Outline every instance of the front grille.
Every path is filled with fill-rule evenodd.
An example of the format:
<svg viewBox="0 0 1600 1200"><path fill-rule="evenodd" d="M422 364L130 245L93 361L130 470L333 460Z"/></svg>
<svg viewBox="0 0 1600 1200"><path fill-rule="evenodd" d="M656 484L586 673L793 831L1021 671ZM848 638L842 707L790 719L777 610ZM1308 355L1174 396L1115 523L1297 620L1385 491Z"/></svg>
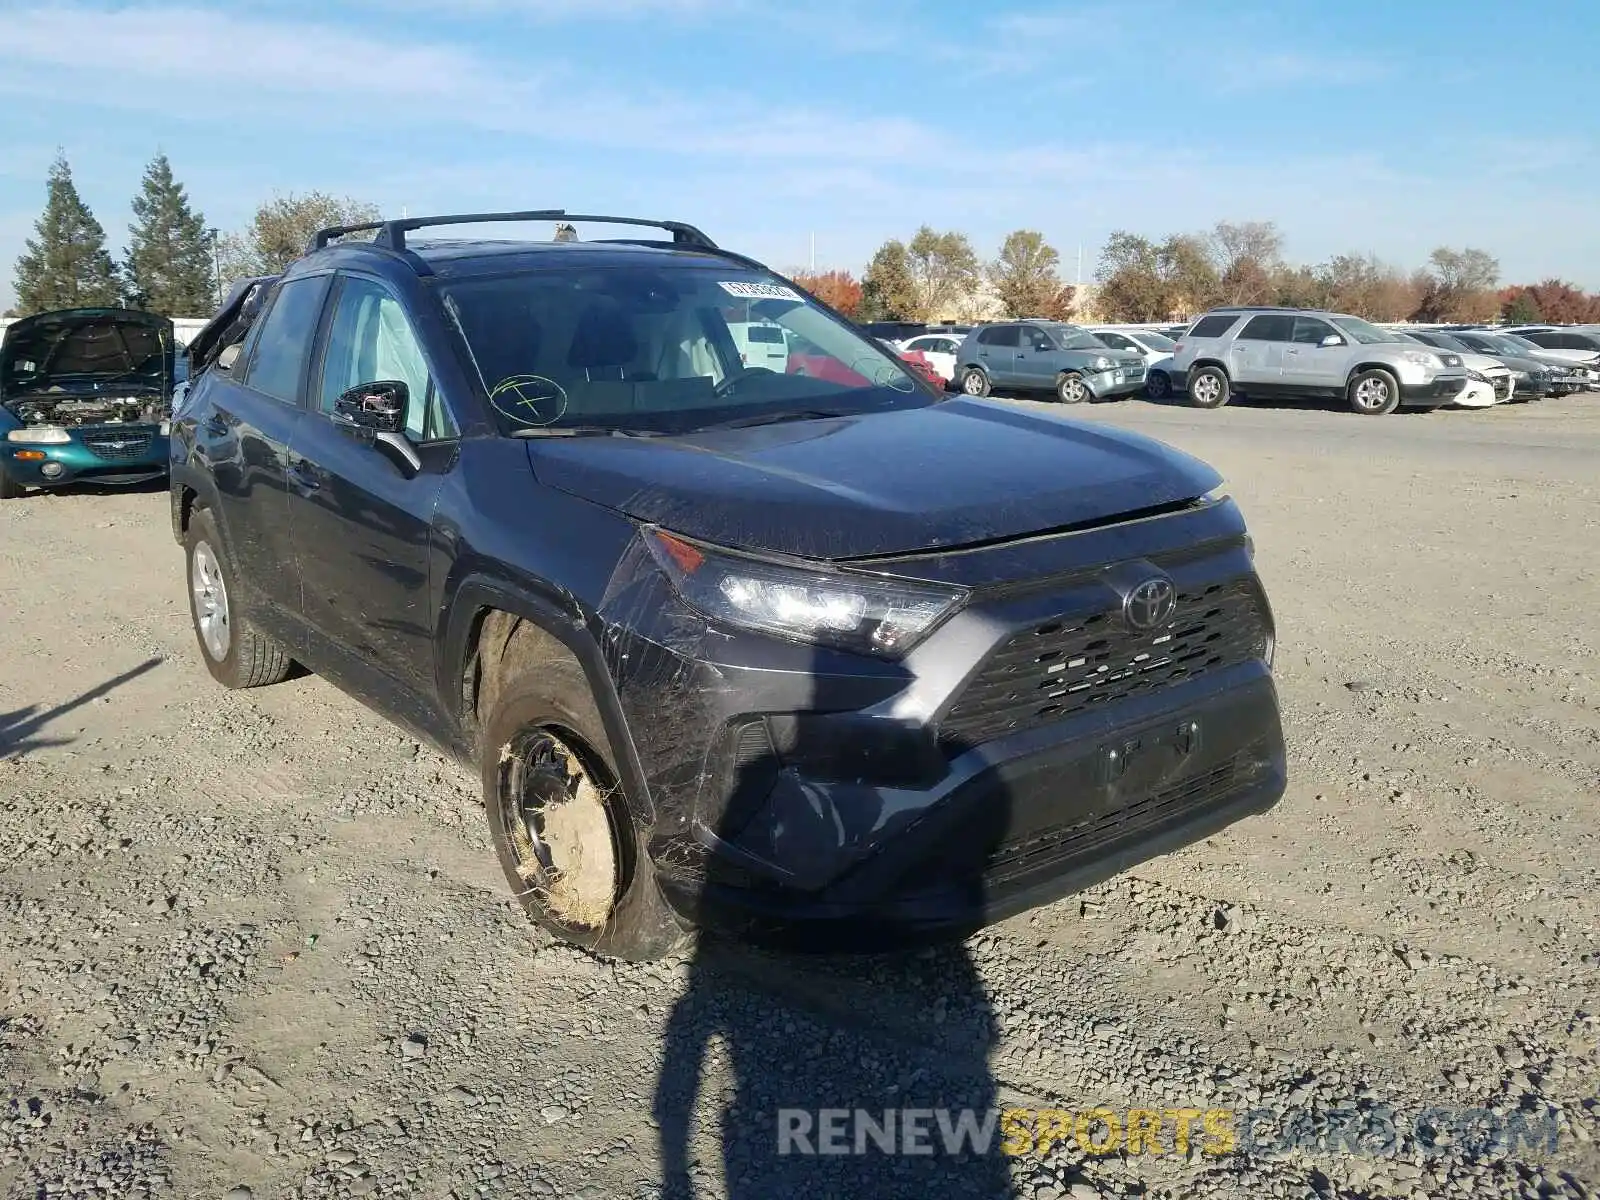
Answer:
<svg viewBox="0 0 1600 1200"><path fill-rule="evenodd" d="M141 458L148 454L154 435L148 431L123 433L96 433L82 435L83 442L96 456L108 461L126 461Z"/></svg>
<svg viewBox="0 0 1600 1200"><path fill-rule="evenodd" d="M1258 589L1247 579L1179 593L1173 620L1162 630L1138 633L1127 628L1118 609L1087 616L1059 617L1016 635L996 650L950 711L939 735L946 748L963 748L1060 720L1091 707L1167 686L1265 654L1268 622Z"/></svg>
<svg viewBox="0 0 1600 1200"><path fill-rule="evenodd" d="M1201 808L1229 797L1247 779L1251 763L1258 753L1254 747L1238 752L1208 772L1189 777L1127 806L1043 829L997 847L990 855L984 874L987 883L999 884L1089 853L1097 847L1164 822L1186 810Z"/></svg>
<svg viewBox="0 0 1600 1200"><path fill-rule="evenodd" d="M1509 399L1513 390L1513 381L1509 375L1492 379L1494 395L1497 399L1503 401Z"/></svg>

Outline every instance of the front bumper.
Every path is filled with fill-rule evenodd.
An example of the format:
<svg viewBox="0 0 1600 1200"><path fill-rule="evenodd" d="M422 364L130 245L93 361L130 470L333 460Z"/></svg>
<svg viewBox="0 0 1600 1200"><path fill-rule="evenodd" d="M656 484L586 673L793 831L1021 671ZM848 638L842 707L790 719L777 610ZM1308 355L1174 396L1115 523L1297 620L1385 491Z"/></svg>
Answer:
<svg viewBox="0 0 1600 1200"><path fill-rule="evenodd" d="M12 480L29 487L52 488L84 483L111 486L128 486L165 477L168 471L169 441L167 435L151 434L146 442L143 435L134 434L121 438L102 438L103 446L99 449L81 440L55 445L40 445L0 441L0 466Z"/></svg>
<svg viewBox="0 0 1600 1200"><path fill-rule="evenodd" d="M1451 403L1456 407L1477 409L1490 408L1501 402L1494 387L1490 383L1472 379Z"/></svg>
<svg viewBox="0 0 1600 1200"><path fill-rule="evenodd" d="M1456 403L1472 380L1464 374L1442 374L1418 383L1408 383L1402 380L1400 384L1401 396L1400 406L1411 408L1435 408Z"/></svg>
<svg viewBox="0 0 1600 1200"><path fill-rule="evenodd" d="M1142 365L1134 367L1113 369L1084 375L1085 382L1097 399L1143 391L1147 377L1147 369Z"/></svg>
<svg viewBox="0 0 1600 1200"><path fill-rule="evenodd" d="M889 947L956 936L1080 888L1272 806L1286 787L1283 736L1269 665L1273 631L1235 505L1222 504L1089 532L945 555L917 575L957 583L1029 580L975 595L973 601L901 662L886 662L717 628L679 603L657 572L619 569L601 611L619 696L651 798L646 848L665 898L686 921L752 940L816 949ZM1143 578L1152 568L1167 572L1179 593L1178 617L1166 635L1123 633L1116 579Z"/></svg>

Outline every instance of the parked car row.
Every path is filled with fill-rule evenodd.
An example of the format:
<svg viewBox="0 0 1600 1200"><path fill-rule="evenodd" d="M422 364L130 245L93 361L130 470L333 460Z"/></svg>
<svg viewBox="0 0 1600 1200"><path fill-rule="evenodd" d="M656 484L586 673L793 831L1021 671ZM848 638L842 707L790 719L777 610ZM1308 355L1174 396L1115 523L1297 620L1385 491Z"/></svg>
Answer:
<svg viewBox="0 0 1600 1200"><path fill-rule="evenodd" d="M1600 385L1600 329L1536 327L1517 332L1478 327L1426 329L1377 325L1351 315L1274 306L1242 306L1213 309L1188 327L1167 359L1151 366L1151 395L1182 389L1197 408L1217 408L1240 396L1280 399L1344 399L1357 414L1382 416L1399 408L1488 407L1501 403L1568 394Z"/></svg>

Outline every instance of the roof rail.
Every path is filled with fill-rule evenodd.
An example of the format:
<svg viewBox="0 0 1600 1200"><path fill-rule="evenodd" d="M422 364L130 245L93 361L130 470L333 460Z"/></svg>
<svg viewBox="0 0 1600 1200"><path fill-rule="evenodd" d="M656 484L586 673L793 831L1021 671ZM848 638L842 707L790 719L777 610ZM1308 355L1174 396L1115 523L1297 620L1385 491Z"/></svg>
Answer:
<svg viewBox="0 0 1600 1200"><path fill-rule="evenodd" d="M483 224L534 221L549 221L565 223L585 222L630 225L661 229L672 234L673 245L716 251L717 246L704 232L687 223L618 216L571 214L564 210L551 209L492 213L458 214L399 219L328 228L316 232L308 247L308 254L324 248L334 239L355 232L378 231L373 244L393 251L405 251L406 233L424 228L461 224Z"/></svg>

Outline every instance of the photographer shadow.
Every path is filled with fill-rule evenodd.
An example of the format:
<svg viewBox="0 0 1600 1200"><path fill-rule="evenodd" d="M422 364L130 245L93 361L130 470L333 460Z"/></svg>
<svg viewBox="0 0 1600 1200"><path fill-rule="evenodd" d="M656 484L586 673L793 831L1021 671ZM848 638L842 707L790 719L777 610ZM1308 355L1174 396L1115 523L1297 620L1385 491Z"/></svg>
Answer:
<svg viewBox="0 0 1600 1200"><path fill-rule="evenodd" d="M731 1200L972 1197L1014 1197L990 1060L1001 1031L988 994L962 937L983 925L984 870L1009 825L1009 797L990 793L971 815L930 842L935 860L920 855L889 892L901 902L868 906L859 916L802 932L756 920L732 923L733 938L700 931L693 945L686 989L669 1015L652 1113L659 1128L664 1200L723 1194ZM847 838L844 823L869 830L888 820L886 812L834 812L829 800L815 797L780 814L789 827L810 816L822 838ZM702 896L710 900L747 891L751 877L711 854ZM949 906L966 915L933 942L909 913L936 889L941 911ZM760 778L762 795L783 764L758 760L742 766L739 779ZM718 837L734 841L738 824L726 816Z"/></svg>

